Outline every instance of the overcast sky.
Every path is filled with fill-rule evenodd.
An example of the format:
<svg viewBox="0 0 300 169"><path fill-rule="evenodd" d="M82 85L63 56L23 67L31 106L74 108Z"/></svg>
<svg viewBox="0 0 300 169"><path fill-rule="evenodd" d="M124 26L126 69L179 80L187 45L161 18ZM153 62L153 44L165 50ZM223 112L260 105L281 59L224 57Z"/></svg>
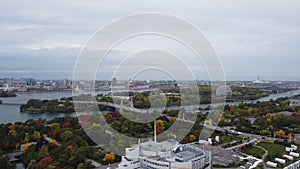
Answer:
<svg viewBox="0 0 300 169"><path fill-rule="evenodd" d="M32 77L45 79L50 78L71 78L75 63L81 48L96 31L113 20L132 14L144 12L160 12L177 16L182 18L193 24L201 30L214 45L223 63L226 76L228 80L255 80L258 76L266 80L300 80L300 31L300 0L294 0L205 0L186 1L164 0L136 0L132 1L94 0L53 0L49 1L29 0L0 0L0 77ZM114 61L108 61L106 66L114 67ZM127 51L116 51L115 56L122 53ZM185 59L184 52L179 57ZM101 78L111 78L104 74ZM205 77L198 73L197 78Z"/></svg>

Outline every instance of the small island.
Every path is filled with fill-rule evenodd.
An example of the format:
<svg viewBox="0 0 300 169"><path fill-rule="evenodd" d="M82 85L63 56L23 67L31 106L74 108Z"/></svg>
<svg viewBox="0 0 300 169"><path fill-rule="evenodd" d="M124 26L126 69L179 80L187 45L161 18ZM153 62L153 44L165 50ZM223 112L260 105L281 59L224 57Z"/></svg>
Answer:
<svg viewBox="0 0 300 169"><path fill-rule="evenodd" d="M16 97L17 96L15 92L13 91L1 91L0 93L0 97Z"/></svg>
<svg viewBox="0 0 300 169"><path fill-rule="evenodd" d="M56 100L58 99L50 100L31 99L29 100L28 100L26 104L22 104L20 107L20 112L39 113L62 113L60 112L68 113L75 112L73 104L68 99L64 99Z"/></svg>

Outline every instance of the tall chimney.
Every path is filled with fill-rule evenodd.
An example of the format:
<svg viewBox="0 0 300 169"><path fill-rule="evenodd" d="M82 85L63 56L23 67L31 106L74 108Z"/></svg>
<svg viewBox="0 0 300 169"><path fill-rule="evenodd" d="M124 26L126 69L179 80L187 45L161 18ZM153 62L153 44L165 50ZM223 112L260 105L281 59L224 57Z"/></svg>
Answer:
<svg viewBox="0 0 300 169"><path fill-rule="evenodd" d="M154 120L154 142L156 143L157 142L156 131L156 120Z"/></svg>

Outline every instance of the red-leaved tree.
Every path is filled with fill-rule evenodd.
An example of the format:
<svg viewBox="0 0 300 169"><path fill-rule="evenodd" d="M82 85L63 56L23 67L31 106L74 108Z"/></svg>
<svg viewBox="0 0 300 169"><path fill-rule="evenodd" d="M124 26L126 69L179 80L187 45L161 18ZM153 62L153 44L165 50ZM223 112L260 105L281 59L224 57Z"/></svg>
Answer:
<svg viewBox="0 0 300 169"><path fill-rule="evenodd" d="M50 157L46 157L42 159L41 159L39 163L41 164L39 165L48 165L52 163L53 161L54 160Z"/></svg>

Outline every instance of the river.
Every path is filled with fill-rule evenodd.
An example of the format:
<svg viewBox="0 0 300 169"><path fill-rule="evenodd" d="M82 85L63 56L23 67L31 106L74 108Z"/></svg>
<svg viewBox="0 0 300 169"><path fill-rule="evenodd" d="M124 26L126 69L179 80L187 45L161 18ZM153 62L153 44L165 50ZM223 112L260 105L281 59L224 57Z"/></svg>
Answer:
<svg viewBox="0 0 300 169"><path fill-rule="evenodd" d="M0 98L3 102L3 104L0 104L0 123L5 123L24 122L27 120L32 119L36 119L43 118L48 120L52 119L56 117L71 116L75 116L78 114L74 113L47 113L41 114L25 113L21 113L19 108L21 103L22 104L23 104L27 102L27 100L32 99L58 99L64 97L70 97L72 96L72 92L46 92L42 93L20 93L15 97L4 98ZM297 91L281 93L277 94L272 94L266 97L264 97L254 101L252 102L261 101L267 101L271 99L275 99L288 96L300 94L300 90L297 90ZM17 162L17 169L24 169L24 168L23 164L19 162L18 164ZM204 108L210 105L208 104L203 104L199 106L203 108ZM177 108L179 107L176 106L172 107L167 108L169 109L179 109ZM234 102L232 103L227 103L230 104L238 104L241 102ZM77 113L80 114L86 114L84 113ZM108 92L106 92L102 94L106 94Z"/></svg>
<svg viewBox="0 0 300 169"><path fill-rule="evenodd" d="M3 104L0 104L0 123L5 123L24 122L29 119L36 119L43 118L48 120L52 119L56 117L71 116L76 116L76 113L47 113L41 114L25 113L21 113L19 108L21 103L22 104L23 104L27 102L27 100L32 99L58 99L64 97L70 97L72 96L72 92L46 92L42 93L20 93L15 97L4 98L0 98L3 102ZM254 101L252 102L261 101L267 101L271 99L276 99L280 97L284 97L294 95L300 94L300 90L297 90L297 91L281 93L277 94L272 94L266 97L264 97ZM200 105L200 107L206 107L209 105L207 104L202 104L204 105ZM175 109L179 107L177 107L170 107L166 109ZM233 103L227 103L230 104L238 104L241 102L235 102ZM83 112L81 113L77 113L80 114L86 114ZM107 92L102 93L106 95Z"/></svg>
<svg viewBox="0 0 300 169"><path fill-rule="evenodd" d="M76 113L45 113L41 114L27 113L21 113L20 110L20 105L25 103L30 99L39 99L46 100L55 99L59 99L63 97L69 97L73 96L71 91L68 92L54 92L32 93L19 93L18 92L17 97L12 97L0 98L3 102L0 106L0 123L7 123L12 122L10 123L19 122L24 122L29 119L36 119L43 118L48 120L52 119L56 117L71 116L76 116ZM84 113L78 113L81 114L86 114Z"/></svg>

